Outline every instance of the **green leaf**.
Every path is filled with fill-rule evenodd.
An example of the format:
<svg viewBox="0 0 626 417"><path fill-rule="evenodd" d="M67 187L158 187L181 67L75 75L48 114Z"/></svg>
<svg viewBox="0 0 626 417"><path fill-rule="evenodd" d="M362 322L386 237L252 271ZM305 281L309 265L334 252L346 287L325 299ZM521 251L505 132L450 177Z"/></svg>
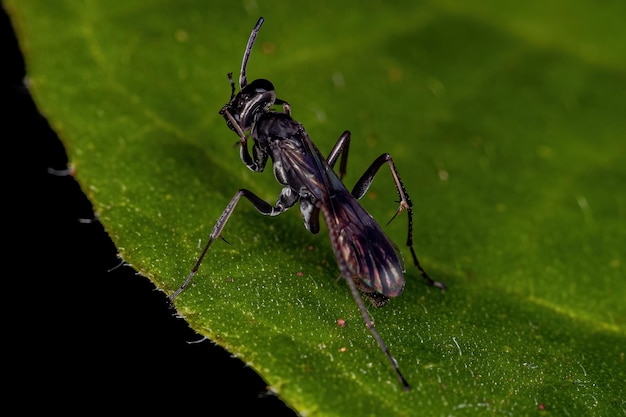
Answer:
<svg viewBox="0 0 626 417"><path fill-rule="evenodd" d="M249 62L248 78L270 78L323 153L330 151L343 129L352 131L348 186L383 152L390 152L415 204L415 250L430 275L449 284L446 294L422 284L417 269L408 268L405 293L381 309L369 308L377 327L413 388L406 394L363 322L345 283L337 280L338 272L328 238L307 233L295 209L277 218L264 218L243 200L223 232L230 244L215 242L193 284L176 300L176 307L194 329L228 349L258 371L279 396L302 415L535 415L610 416L626 414L626 295L625 264L626 231L625 152L626 31L623 2L604 2L601 7L583 0L543 2L296 2L267 5L259 3L127 0L123 2L9 0L5 4L14 19L27 60L29 79L38 105L64 140L78 179L124 259L169 294L186 278L214 223L238 188L249 188L271 203L281 189L270 172L255 175L240 164L234 136L217 112L230 96L226 72L238 72L247 37L259 15L266 19ZM384 225L398 207L391 177L384 168L362 204ZM384 228L396 243L403 243L406 231L405 215Z"/></svg>

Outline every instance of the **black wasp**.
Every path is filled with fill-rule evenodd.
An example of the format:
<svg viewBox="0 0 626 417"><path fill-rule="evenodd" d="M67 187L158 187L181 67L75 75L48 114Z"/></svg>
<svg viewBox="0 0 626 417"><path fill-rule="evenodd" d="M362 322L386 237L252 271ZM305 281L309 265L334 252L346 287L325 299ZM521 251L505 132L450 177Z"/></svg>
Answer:
<svg viewBox="0 0 626 417"><path fill-rule="evenodd" d="M333 250L342 275L349 287L368 328L391 363L405 389L409 390L409 385L399 369L396 361L377 332L358 291L360 290L376 306L383 306L388 300L401 294L405 284L403 259L397 247L385 234L370 214L359 204L358 199L364 196L381 166L388 164L400 199L398 208L392 219L405 209L408 215L408 233L407 242L414 263L428 284L445 289L444 284L431 279L420 265L412 245L412 203L389 154L380 155L364 173L350 192L341 181L346 169L350 135L347 130L343 133L327 158L323 156L307 134L303 126L292 118L289 103L276 97L273 84L264 78L247 83L246 67L254 42L263 22L260 17L251 34L243 57L239 80L240 90L237 94L231 72L227 75L232 89L230 100L220 111L230 129L240 137L240 158L249 169L256 172L263 172L269 156L273 163L274 175L283 188L274 206L244 188L237 191L219 218L210 235L209 240L186 280L171 296L171 301L182 292L197 272L210 246L220 235L241 197L247 198L262 215L277 216L299 202L305 227L312 233L318 233L320 229L319 217L321 213L327 225ZM247 131L255 143L249 153ZM341 158L338 176L333 169L341 153ZM271 111L273 105L282 105L283 112Z"/></svg>

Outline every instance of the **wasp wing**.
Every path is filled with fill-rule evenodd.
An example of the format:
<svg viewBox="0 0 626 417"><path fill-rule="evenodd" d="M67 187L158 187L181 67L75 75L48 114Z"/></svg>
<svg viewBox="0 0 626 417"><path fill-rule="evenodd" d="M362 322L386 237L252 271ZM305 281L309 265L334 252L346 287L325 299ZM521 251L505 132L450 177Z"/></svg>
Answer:
<svg viewBox="0 0 626 417"><path fill-rule="evenodd" d="M306 133L302 131L303 147L308 148L304 153L306 162L303 166L316 167L314 175L301 175L301 181L310 189L322 190L318 197L318 205L324 216L339 266L344 276L354 279L358 283L361 290L367 293L369 289L390 298L397 297L402 293L405 281L404 276L405 269L402 256L397 246L389 239L375 220L360 204L358 200L349 192Z"/></svg>
<svg viewBox="0 0 626 417"><path fill-rule="evenodd" d="M387 297L393 298L398 296L402 293L404 286L404 262L397 246L387 237L378 224L372 217L344 187L342 192L334 188L332 196L328 202L328 211L322 209L331 237L331 241L336 240L334 244L338 262L343 269L347 270L352 278L357 278L366 286Z"/></svg>

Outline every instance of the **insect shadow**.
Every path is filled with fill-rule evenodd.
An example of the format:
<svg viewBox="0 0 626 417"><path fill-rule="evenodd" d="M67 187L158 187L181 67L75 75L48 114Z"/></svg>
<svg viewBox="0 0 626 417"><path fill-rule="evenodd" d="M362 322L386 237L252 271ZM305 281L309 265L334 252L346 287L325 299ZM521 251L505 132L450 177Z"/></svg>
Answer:
<svg viewBox="0 0 626 417"><path fill-rule="evenodd" d="M382 166L388 165L399 197L399 207L390 221L403 211L407 212L408 222L407 243L414 264L427 283L445 290L445 285L430 278L420 264L413 246L413 222L412 203L390 155L386 153L379 156L362 175L350 192L341 181L346 171L351 132L344 131L328 155L324 157L310 138L302 125L292 118L289 103L277 97L272 83L265 79L258 79L248 83L246 75L247 62L263 21L261 17L252 31L243 57L237 93L232 73L227 74L231 87L231 99L219 112L224 118L228 127L238 135L241 161L252 171L262 172L271 157L275 178L283 187L274 206L246 189L238 190L218 219L203 250L185 281L170 297L171 302L187 287L198 270L212 243L219 238L240 199L244 196L262 215L277 216L299 202L305 228L316 235L320 230L320 214L326 223L333 251L342 276L348 285L367 327L390 362L405 390L409 390L409 385L399 368L397 362L378 333L359 293L363 293L376 307L384 306L390 298L398 297L403 291L405 283L405 268L402 256L397 246L389 239L375 220L357 201L366 194L376 174ZM248 151L248 132L253 141L252 152ZM283 112L270 110L275 105L282 105ZM333 168L340 157L338 173Z"/></svg>

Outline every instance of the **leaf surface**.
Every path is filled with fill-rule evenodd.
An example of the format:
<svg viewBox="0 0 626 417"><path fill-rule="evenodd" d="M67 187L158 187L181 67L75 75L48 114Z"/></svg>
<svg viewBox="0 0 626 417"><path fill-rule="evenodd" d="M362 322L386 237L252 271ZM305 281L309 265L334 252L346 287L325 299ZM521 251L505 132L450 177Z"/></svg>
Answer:
<svg viewBox="0 0 626 417"><path fill-rule="evenodd" d="M250 364L289 405L304 416L389 415L532 415L544 409L554 415L612 416L625 413L626 283L624 279L626 236L625 150L626 32L623 2L609 2L599 9L588 2L393 2L292 3L271 7L254 3L128 0L124 2L8 0L5 5L12 16L27 60L30 86L40 108L63 139L78 179L123 258L168 294L177 288L188 274L213 225L237 189L244 187L272 203L281 189L270 172L251 173L240 162L233 135L217 112L230 96L226 72L237 73L249 32L260 15L266 19L249 62L248 79L270 78L323 153L330 150L344 129L352 132L347 184L349 188L379 154L390 152L415 205L415 248L426 271L449 286L446 294L422 284L417 270L408 265L406 292L383 308L369 308L382 335L413 388L406 394L364 324L345 283L337 281L338 271L327 236L307 234L296 208L277 218L265 218L242 200L223 233L230 244L215 242L193 284L176 300L176 307L193 328ZM384 166L362 204L384 225L398 207L392 179ZM406 214L384 228L401 247L406 235ZM102 287L113 294L124 289Z"/></svg>

